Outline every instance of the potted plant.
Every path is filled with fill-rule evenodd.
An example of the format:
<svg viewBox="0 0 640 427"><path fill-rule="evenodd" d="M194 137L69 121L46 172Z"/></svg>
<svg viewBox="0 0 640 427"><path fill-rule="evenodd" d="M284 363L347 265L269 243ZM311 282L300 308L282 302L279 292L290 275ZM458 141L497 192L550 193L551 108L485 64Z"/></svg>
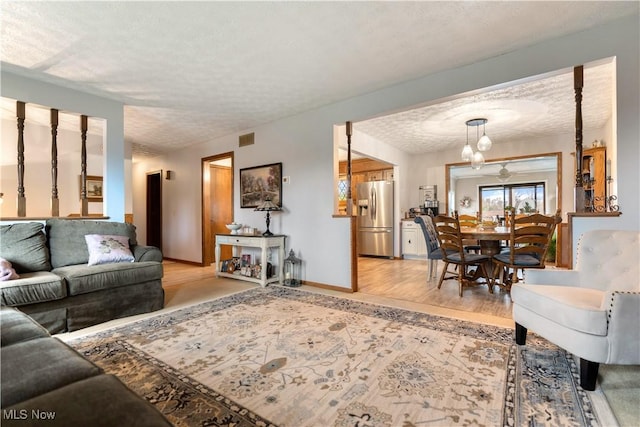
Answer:
<svg viewBox="0 0 640 427"><path fill-rule="evenodd" d="M556 260L557 238L555 231L554 233L549 244L545 260L548 262L555 262Z"/></svg>

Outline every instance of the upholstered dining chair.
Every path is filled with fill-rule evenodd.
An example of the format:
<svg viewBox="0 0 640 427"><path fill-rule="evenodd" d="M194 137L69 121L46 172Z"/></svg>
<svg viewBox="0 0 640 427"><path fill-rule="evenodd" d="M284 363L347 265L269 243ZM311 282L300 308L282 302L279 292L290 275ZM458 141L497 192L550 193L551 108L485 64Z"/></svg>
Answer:
<svg viewBox="0 0 640 427"><path fill-rule="evenodd" d="M496 271L499 271L500 281L495 283L509 291L513 283L519 282L518 272L527 269L544 269L546 255L557 224L561 222L560 209L554 216L548 216L537 213L519 217L515 215L514 211L510 211L510 236L507 250L493 256L493 260Z"/></svg>
<svg viewBox="0 0 640 427"><path fill-rule="evenodd" d="M490 257L486 255L468 253L464 250L462 237L460 231L460 225L457 213L453 216L439 215L433 218L433 222L437 233L438 240L445 264L437 287L440 289L444 280L453 277L457 277L459 288L459 296L462 297L464 287L475 285L489 284L489 292L493 292L492 280L489 275L486 268L486 264L490 261ZM449 265L457 266L456 271L449 271ZM470 272L469 267L476 267L473 276ZM446 277L447 273L453 276ZM484 277L485 281L480 280Z"/></svg>
<svg viewBox="0 0 640 427"><path fill-rule="evenodd" d="M640 269L638 261L640 250L640 231L596 230L583 233L578 241L576 266L574 270L553 269L532 271L527 274L527 283L515 283L511 290L517 344L524 346L528 329L580 358L580 384L584 390L595 390L599 364L640 364Z"/></svg>
<svg viewBox="0 0 640 427"><path fill-rule="evenodd" d="M428 269L427 282L436 276L436 265L438 260L443 260L443 255L440 249L436 231L433 224L432 217L428 216L416 216L413 221L420 225L426 242L428 265Z"/></svg>

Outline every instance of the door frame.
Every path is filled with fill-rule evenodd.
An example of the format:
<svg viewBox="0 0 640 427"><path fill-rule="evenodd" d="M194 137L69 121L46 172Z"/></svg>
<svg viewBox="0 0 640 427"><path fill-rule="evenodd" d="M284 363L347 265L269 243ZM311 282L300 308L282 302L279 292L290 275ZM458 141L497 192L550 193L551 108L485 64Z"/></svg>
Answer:
<svg viewBox="0 0 640 427"><path fill-rule="evenodd" d="M231 162L231 197L229 201L231 207L232 215L235 219L234 210L235 171L234 152L233 151L206 157L201 159L201 206L202 254L201 265L205 266L209 265L207 261L212 260L214 251L210 218L210 203L211 199L210 188L210 174L209 163L213 161L230 158Z"/></svg>

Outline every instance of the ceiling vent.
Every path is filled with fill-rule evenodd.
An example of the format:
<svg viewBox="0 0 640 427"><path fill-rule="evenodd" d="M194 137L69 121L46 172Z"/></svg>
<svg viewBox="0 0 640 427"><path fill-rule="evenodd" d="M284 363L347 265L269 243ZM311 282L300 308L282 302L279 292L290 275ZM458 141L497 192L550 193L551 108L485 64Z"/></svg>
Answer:
<svg viewBox="0 0 640 427"><path fill-rule="evenodd" d="M241 135L239 138L239 147L242 147L255 144L254 143L254 138L255 134L254 133L250 133L250 134Z"/></svg>

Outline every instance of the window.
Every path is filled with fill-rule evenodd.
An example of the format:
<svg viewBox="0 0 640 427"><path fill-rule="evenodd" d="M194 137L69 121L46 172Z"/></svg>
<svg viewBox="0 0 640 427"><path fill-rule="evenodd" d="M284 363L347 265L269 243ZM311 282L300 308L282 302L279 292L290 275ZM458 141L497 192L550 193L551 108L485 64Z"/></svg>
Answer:
<svg viewBox="0 0 640 427"><path fill-rule="evenodd" d="M517 213L524 213L545 212L545 203L546 193L544 181L536 183L531 183L504 185L481 186L479 189L480 195L480 205L479 210L481 218L503 216L505 208L509 206L514 207Z"/></svg>
<svg viewBox="0 0 640 427"><path fill-rule="evenodd" d="M347 188L348 190L347 182L346 178L341 177L338 182L338 198L339 202L345 202L347 199Z"/></svg>

